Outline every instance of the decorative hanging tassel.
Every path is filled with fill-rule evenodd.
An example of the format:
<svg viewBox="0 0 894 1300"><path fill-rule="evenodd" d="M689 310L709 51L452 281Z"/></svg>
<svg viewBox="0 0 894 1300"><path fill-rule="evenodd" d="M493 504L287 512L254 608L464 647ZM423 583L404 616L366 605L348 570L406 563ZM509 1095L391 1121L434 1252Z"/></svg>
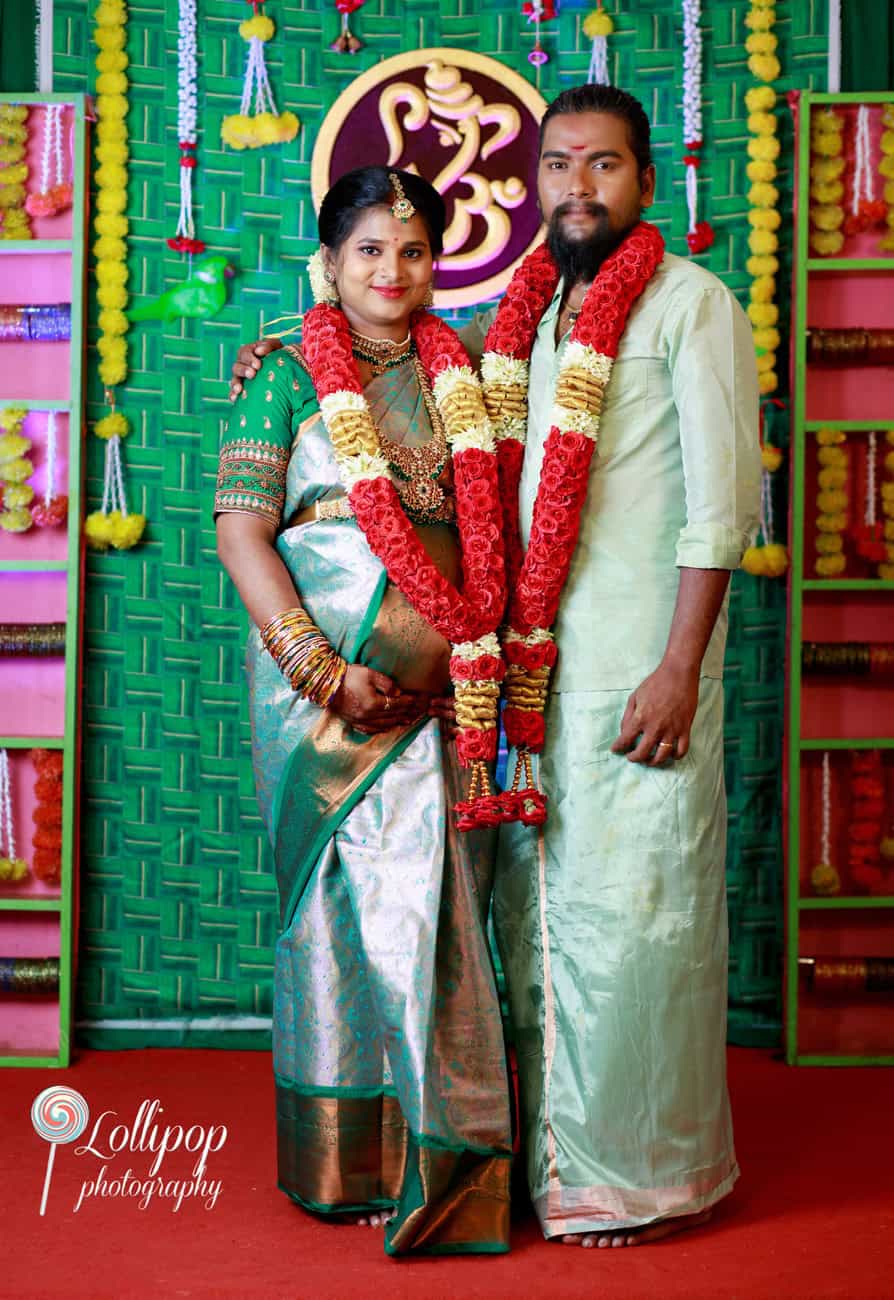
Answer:
<svg viewBox="0 0 894 1300"><path fill-rule="evenodd" d="M540 38L540 26L543 22L555 19L557 15L556 0L527 0L523 5L522 12L535 27L535 43L527 58L529 63L536 67L540 67L549 61L549 56L542 46Z"/></svg>
<svg viewBox="0 0 894 1300"><path fill-rule="evenodd" d="M759 434L762 462L759 536L760 544L747 548L742 561L742 568L751 575L774 578L782 576L787 571L789 559L786 546L775 541L772 496L772 476L782 463L782 452L768 441L765 430L767 406L783 410L786 404L779 399L768 399L761 404L759 415Z"/></svg>
<svg viewBox="0 0 894 1300"><path fill-rule="evenodd" d="M173 250L193 255L205 251L206 243L196 238L193 210L193 175L196 167L197 127L196 0L179 0L178 31L178 131L180 182L180 206L175 236L167 239L167 245Z"/></svg>
<svg viewBox="0 0 894 1300"><path fill-rule="evenodd" d="M55 411L50 411L48 415L47 430L47 460L46 485L43 501L34 506L32 513L34 523L41 527L62 525L66 520L68 512L68 495L56 495L56 471L57 449L56 416Z"/></svg>
<svg viewBox="0 0 894 1300"><path fill-rule="evenodd" d="M614 32L614 23L600 1L596 9L587 15L583 23L583 34L592 41L592 47L587 79L588 83L606 85L611 84L608 63L608 37Z"/></svg>
<svg viewBox="0 0 894 1300"><path fill-rule="evenodd" d="M851 191L850 213L844 221L844 233L848 236L859 234L885 221L887 210L887 202L875 198L874 170L872 165L870 131L870 111L868 105L862 103L857 109L854 146L855 152Z"/></svg>
<svg viewBox="0 0 894 1300"><path fill-rule="evenodd" d="M262 147L270 144L288 142L295 137L299 128L299 120L293 113L286 111L280 114L277 109L266 68L264 44L273 37L275 30L274 22L259 11L263 8L261 0L247 0L252 4L253 16L240 24L239 33L249 46L241 104L239 114L224 117L221 128L222 141L237 150Z"/></svg>
<svg viewBox="0 0 894 1300"><path fill-rule="evenodd" d="M822 897L841 893L841 880L838 870L831 863L831 776L829 751L824 751L822 762L822 809L820 862L812 869L810 879L814 892Z"/></svg>
<svg viewBox="0 0 894 1300"><path fill-rule="evenodd" d="M100 510L91 513L84 524L87 543L95 550L107 550L110 546L120 550L132 548L142 537L146 522L145 515L128 512L120 447L121 440L129 431L129 425L125 417L113 409L110 414L99 421L95 427L95 434L106 441L103 500Z"/></svg>
<svg viewBox="0 0 894 1300"><path fill-rule="evenodd" d="M864 496L864 515L862 523L857 525L851 530L858 555L875 565L884 562L887 554L882 523L877 519L877 435L875 431L870 431L867 436L866 473Z"/></svg>
<svg viewBox="0 0 894 1300"><path fill-rule="evenodd" d="M3 748L0 752L0 883L19 884L28 877L29 869L25 860L17 856L12 810L10 765L7 751Z"/></svg>
<svg viewBox="0 0 894 1300"><path fill-rule="evenodd" d="M65 178L62 137L64 105L51 103L44 108L44 128L39 191L28 195L25 202L26 211L33 216L54 216L72 205L72 183Z"/></svg>
<svg viewBox="0 0 894 1300"><path fill-rule="evenodd" d="M361 8L365 0L336 0L336 10L341 16L341 32L338 38L330 44L330 49L338 53L356 54L362 47L362 43L350 29L348 16Z"/></svg>

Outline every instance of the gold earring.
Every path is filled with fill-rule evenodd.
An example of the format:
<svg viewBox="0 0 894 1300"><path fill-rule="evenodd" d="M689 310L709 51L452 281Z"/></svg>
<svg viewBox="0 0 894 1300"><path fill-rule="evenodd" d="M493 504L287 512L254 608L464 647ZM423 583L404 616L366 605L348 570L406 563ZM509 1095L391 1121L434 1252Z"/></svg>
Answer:
<svg viewBox="0 0 894 1300"><path fill-rule="evenodd" d="M434 287L433 282L429 282L422 304L426 309L431 309L434 305Z"/></svg>

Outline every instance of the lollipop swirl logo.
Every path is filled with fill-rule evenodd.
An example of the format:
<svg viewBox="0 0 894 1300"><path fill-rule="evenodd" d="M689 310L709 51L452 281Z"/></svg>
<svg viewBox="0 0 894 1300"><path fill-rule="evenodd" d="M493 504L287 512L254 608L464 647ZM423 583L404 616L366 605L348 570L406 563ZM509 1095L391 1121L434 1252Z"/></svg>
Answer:
<svg viewBox="0 0 894 1300"><path fill-rule="evenodd" d="M75 1158L95 1157L101 1164L94 1176L83 1179L74 1209L75 1214L88 1202L109 1197L134 1199L142 1211L155 1200L166 1202L175 1213L187 1200L213 1210L221 1191L221 1180L208 1174L208 1160L224 1146L228 1135L226 1125L172 1124L161 1120L165 1110L158 1099L143 1099L131 1122L117 1122L118 1112L109 1108L92 1117L86 1100L79 1092L64 1086L52 1086L39 1093L31 1105L31 1120L37 1135L49 1143L47 1167L39 1214L45 1214L56 1146L76 1141L89 1127L89 1134L73 1151ZM187 1153L193 1158L188 1178L174 1174L167 1163L177 1164L173 1152ZM150 1156L148 1169L112 1167L120 1156Z"/></svg>
<svg viewBox="0 0 894 1300"><path fill-rule="evenodd" d="M89 1108L84 1097L75 1090L59 1086L52 1086L42 1091L34 1100L31 1109L31 1118L34 1129L50 1145L40 1210L42 1217L45 1212L57 1144L73 1142L85 1129L89 1120Z"/></svg>

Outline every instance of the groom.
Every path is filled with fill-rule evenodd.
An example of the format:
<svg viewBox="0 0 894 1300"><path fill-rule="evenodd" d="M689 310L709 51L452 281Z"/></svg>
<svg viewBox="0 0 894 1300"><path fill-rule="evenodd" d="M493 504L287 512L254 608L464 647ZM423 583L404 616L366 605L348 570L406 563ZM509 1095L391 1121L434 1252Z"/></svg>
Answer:
<svg viewBox="0 0 894 1300"><path fill-rule="evenodd" d="M631 1246L704 1221L737 1178L725 1074L727 967L722 692L728 582L756 528L759 498L758 391L749 321L722 282L690 261L666 253L628 316L606 393L579 536L553 628L559 659L550 681L545 746L534 767L550 808L544 828L502 827L494 908L497 937L507 978L520 1081L529 1188L545 1236L588 1246ZM538 190L550 250L562 278L538 325L531 356L526 451L520 486L521 540L528 542L558 375L574 323L583 312L610 309L599 281L600 269L654 202L649 122L638 100L613 87L588 85L565 91L549 106L541 127ZM230 389L234 397L277 340L241 347ZM471 354L481 356L488 317L478 317L462 334Z"/></svg>

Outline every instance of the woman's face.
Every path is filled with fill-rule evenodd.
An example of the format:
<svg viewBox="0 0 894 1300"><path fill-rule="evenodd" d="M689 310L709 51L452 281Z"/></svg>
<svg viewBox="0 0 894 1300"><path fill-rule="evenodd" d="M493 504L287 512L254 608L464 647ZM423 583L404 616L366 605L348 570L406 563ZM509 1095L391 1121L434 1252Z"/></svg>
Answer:
<svg viewBox="0 0 894 1300"><path fill-rule="evenodd" d="M417 213L405 223L393 217L389 206L378 206L361 211L352 231L333 256L329 248L324 248L325 263L334 273L342 308L353 328L369 336L402 340L408 334L410 314L421 306L432 278L433 260L425 223Z"/></svg>

